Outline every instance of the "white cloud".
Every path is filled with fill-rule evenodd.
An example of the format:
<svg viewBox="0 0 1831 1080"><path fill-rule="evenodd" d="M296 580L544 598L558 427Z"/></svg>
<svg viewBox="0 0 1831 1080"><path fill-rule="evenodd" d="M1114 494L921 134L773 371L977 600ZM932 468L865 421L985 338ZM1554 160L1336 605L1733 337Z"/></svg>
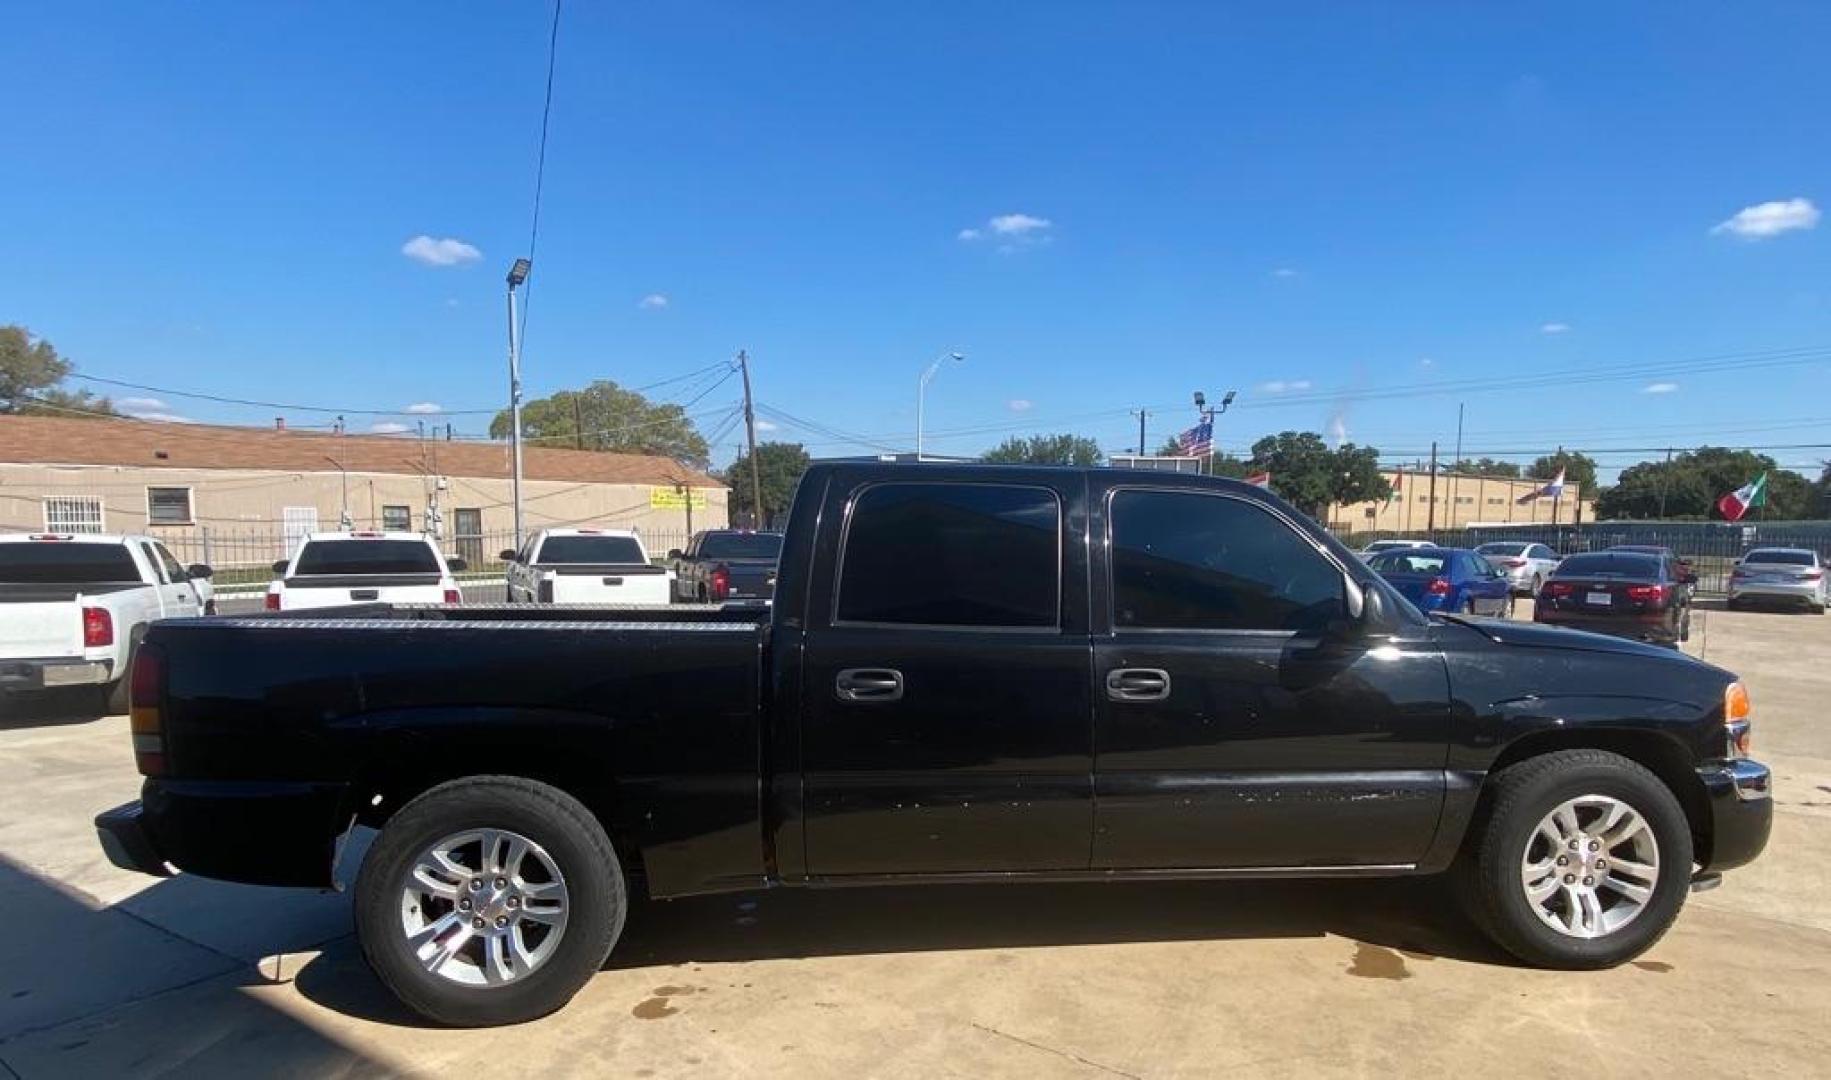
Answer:
<svg viewBox="0 0 1831 1080"><path fill-rule="evenodd" d="M768 420L763 419L759 419L754 422L756 430L764 432L772 432L778 430L778 425Z"/></svg>
<svg viewBox="0 0 1831 1080"><path fill-rule="evenodd" d="M1009 213L992 217L981 227L962 228L957 234L957 239L963 242L975 242L989 235L997 237L1002 241L995 250L1001 253L1007 253L1032 245L1048 243L1054 223L1048 219L1024 213Z"/></svg>
<svg viewBox="0 0 1831 1080"><path fill-rule="evenodd" d="M408 425L396 422L385 421L373 423L369 429L370 433L387 435L404 433L409 430Z"/></svg>
<svg viewBox="0 0 1831 1080"><path fill-rule="evenodd" d="M1427 356L1418 358L1418 365L1420 368L1427 369L1434 367L1436 364L1436 359Z"/></svg>
<svg viewBox="0 0 1831 1080"><path fill-rule="evenodd" d="M1299 273L1296 269L1287 267L1280 267L1271 271L1271 276L1283 279L1295 278Z"/></svg>
<svg viewBox="0 0 1831 1080"><path fill-rule="evenodd" d="M479 260L482 254L475 246L455 238L437 238L422 234L413 237L401 246L401 254L424 265L439 267L455 266Z"/></svg>
<svg viewBox="0 0 1831 1080"><path fill-rule="evenodd" d="M1678 390L1680 385L1675 382L1662 381L1650 383L1642 389L1641 393L1652 394L1669 394Z"/></svg>
<svg viewBox="0 0 1831 1080"><path fill-rule="evenodd" d="M1544 322L1539 329L1542 334L1551 335L1556 335L1568 332L1572 328L1567 322Z"/></svg>
<svg viewBox="0 0 1831 1080"><path fill-rule="evenodd" d="M1297 392L1309 390L1313 386L1312 381L1305 379L1297 380L1273 380L1260 384L1258 388L1261 392L1274 395L1289 392Z"/></svg>
<svg viewBox="0 0 1831 1080"><path fill-rule="evenodd" d="M1038 217L1023 213L1011 213L993 217L987 222L992 231L1001 235L1025 235L1037 231L1050 229L1053 224L1049 219Z"/></svg>
<svg viewBox="0 0 1831 1080"><path fill-rule="evenodd" d="M1745 207L1730 218L1716 225L1710 230L1712 234L1729 233L1745 239L1764 239L1790 231L1811 229L1817 225L1822 215L1820 210L1807 198L1797 197L1792 199L1771 201Z"/></svg>
<svg viewBox="0 0 1831 1080"><path fill-rule="evenodd" d="M1331 443L1338 448L1348 439L1349 431L1346 421L1346 415L1345 410L1339 408L1331 415L1328 425L1328 433Z"/></svg>
<svg viewBox="0 0 1831 1080"><path fill-rule="evenodd" d="M160 399L151 397L130 397L121 399L116 403L122 410L131 414L139 412L160 413L169 411L169 406Z"/></svg>
<svg viewBox="0 0 1831 1080"><path fill-rule="evenodd" d="M639 300L637 306L641 309L661 309L669 306L670 300L667 295L659 293L652 293L644 296Z"/></svg>
<svg viewBox="0 0 1831 1080"><path fill-rule="evenodd" d="M979 229L973 228L964 228L959 231L957 235L957 239L964 242L970 242L979 239L982 234Z"/></svg>
<svg viewBox="0 0 1831 1080"><path fill-rule="evenodd" d="M1027 412L1033 408L1033 402L1027 399L1011 399L1007 404L1008 409L1013 412L1018 413Z"/></svg>
<svg viewBox="0 0 1831 1080"><path fill-rule="evenodd" d="M184 416L165 412L149 411L145 412L128 412L124 414L138 420L153 422L177 424L195 424L199 421Z"/></svg>
<svg viewBox="0 0 1831 1080"><path fill-rule="evenodd" d="M426 415L439 414L444 411L439 403L429 402L419 402L411 404L404 409L404 413L416 415Z"/></svg>

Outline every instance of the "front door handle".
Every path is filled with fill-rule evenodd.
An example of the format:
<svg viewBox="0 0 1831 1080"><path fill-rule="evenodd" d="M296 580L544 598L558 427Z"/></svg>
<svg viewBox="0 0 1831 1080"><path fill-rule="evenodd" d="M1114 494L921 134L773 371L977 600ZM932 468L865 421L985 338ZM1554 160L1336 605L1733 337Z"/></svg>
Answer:
<svg viewBox="0 0 1831 1080"><path fill-rule="evenodd" d="M1161 669L1128 668L1110 670L1106 677L1106 688L1109 699L1124 702L1156 701L1165 699L1170 695L1171 681L1168 672Z"/></svg>
<svg viewBox="0 0 1831 1080"><path fill-rule="evenodd" d="M835 684L835 695L842 701L857 703L881 703L902 700L904 686L901 672L891 669L861 668L843 670L838 673Z"/></svg>

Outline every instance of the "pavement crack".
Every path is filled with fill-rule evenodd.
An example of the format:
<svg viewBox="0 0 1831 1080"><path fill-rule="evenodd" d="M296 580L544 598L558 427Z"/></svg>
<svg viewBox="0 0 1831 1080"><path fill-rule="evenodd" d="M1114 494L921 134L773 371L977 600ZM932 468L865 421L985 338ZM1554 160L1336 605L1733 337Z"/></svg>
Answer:
<svg viewBox="0 0 1831 1080"><path fill-rule="evenodd" d="M1124 1077L1128 1080L1142 1080L1138 1075L1094 1061L1072 1052L1059 1049L1024 1038L978 1022L970 1022L974 1028L1020 1044L1033 1049L1056 1057L1075 1062L1089 1068L1114 1076Z"/></svg>

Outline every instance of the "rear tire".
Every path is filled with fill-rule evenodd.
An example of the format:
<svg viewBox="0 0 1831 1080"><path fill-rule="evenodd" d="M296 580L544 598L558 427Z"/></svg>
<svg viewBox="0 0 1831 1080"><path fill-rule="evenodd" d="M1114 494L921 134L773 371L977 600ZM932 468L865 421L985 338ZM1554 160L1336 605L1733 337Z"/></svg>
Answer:
<svg viewBox="0 0 1831 1080"><path fill-rule="evenodd" d="M357 932L365 958L377 976L409 1009L437 1023L467 1027L521 1023L559 1010L598 971L622 932L628 906L627 889L619 860L601 824L576 798L548 785L517 777L479 776L445 783L415 798L384 826L357 879L354 908ZM473 833L502 842L500 857L484 851L483 840L463 841ZM434 878L449 900L426 891Z"/></svg>
<svg viewBox="0 0 1831 1080"><path fill-rule="evenodd" d="M1463 877L1461 893L1470 917L1496 944L1524 962L1540 967L1575 970L1607 968L1625 962L1649 948L1666 932L1684 904L1693 862L1690 828L1674 793L1647 769L1619 755L1589 748L1550 753L1515 764L1491 779L1484 795L1488 809L1473 825L1457 871Z"/></svg>
<svg viewBox="0 0 1831 1080"><path fill-rule="evenodd" d="M1530 593L1535 599L1541 590L1543 585L1543 575L1535 574L1531 582Z"/></svg>

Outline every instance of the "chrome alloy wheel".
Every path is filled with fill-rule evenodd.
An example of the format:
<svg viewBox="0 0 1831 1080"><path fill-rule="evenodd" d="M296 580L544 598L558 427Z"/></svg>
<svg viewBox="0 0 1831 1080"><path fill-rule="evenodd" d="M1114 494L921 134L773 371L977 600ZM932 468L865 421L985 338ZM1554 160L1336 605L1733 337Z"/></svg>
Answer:
<svg viewBox="0 0 1831 1080"><path fill-rule="evenodd" d="M1659 879L1659 848L1652 829L1644 817L1630 805L1614 797L1591 794L1564 801L1541 820L1529 841L1521 865L1521 884L1529 904L1543 922L1563 935L1586 939L1602 938L1627 926L1648 907Z"/></svg>
<svg viewBox="0 0 1831 1080"><path fill-rule="evenodd" d="M556 862L541 846L519 834L506 830L474 829L446 836L420 853L407 873L400 899L401 928L410 952L428 972L466 986L498 986L524 978L553 956L567 927L568 889Z"/></svg>

